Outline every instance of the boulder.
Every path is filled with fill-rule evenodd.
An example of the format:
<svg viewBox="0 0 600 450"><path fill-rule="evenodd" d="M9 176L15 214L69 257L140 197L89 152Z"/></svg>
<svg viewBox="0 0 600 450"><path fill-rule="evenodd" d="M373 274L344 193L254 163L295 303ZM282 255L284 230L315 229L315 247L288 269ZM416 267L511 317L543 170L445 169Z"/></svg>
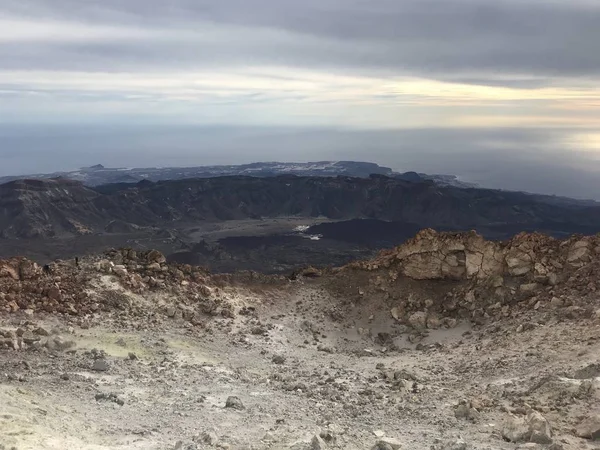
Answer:
<svg viewBox="0 0 600 450"><path fill-rule="evenodd" d="M576 435L582 438L593 440L600 440L600 414L595 414L585 419L576 427L575 431Z"/></svg>
<svg viewBox="0 0 600 450"><path fill-rule="evenodd" d="M121 265L115 265L112 269L113 273L119 277L122 278L127 276L128 272L125 266Z"/></svg>
<svg viewBox="0 0 600 450"><path fill-rule="evenodd" d="M320 436L316 435L311 440L310 450L326 450L327 446L323 439Z"/></svg>
<svg viewBox="0 0 600 450"><path fill-rule="evenodd" d="M528 273L532 270L533 263L530 255L526 253L517 250L515 251L510 251L507 255L505 260L508 267L508 273L513 276L519 276L524 275Z"/></svg>
<svg viewBox="0 0 600 450"><path fill-rule="evenodd" d="M409 325L416 330L423 330L426 328L427 322L427 313L425 312L416 312L409 316L408 321Z"/></svg>
<svg viewBox="0 0 600 450"><path fill-rule="evenodd" d="M236 396L231 396L227 398L225 407L228 408L240 410L246 409L240 398Z"/></svg>
<svg viewBox="0 0 600 450"><path fill-rule="evenodd" d="M541 444L550 444L552 441L552 430L550 425L546 418L538 412L533 410L529 410L526 416L519 416L511 415L505 422L502 431L503 438L511 442L519 443L522 442L529 442Z"/></svg>
<svg viewBox="0 0 600 450"><path fill-rule="evenodd" d="M156 250L152 250L148 252L146 256L146 260L150 263L155 263L162 264L166 263L166 257L160 252Z"/></svg>

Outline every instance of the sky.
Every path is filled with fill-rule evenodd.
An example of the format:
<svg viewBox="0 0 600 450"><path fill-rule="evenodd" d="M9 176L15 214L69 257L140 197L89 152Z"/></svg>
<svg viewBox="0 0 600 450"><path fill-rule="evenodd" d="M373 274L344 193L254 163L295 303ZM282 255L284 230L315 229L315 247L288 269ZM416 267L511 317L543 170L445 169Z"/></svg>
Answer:
<svg viewBox="0 0 600 450"><path fill-rule="evenodd" d="M600 199L600 13L599 0L212 0L1 0L0 5L0 175L71 169L79 165L160 166L247 162L262 160L304 161L318 159L350 159L374 161L401 170L452 173L487 186Z"/></svg>

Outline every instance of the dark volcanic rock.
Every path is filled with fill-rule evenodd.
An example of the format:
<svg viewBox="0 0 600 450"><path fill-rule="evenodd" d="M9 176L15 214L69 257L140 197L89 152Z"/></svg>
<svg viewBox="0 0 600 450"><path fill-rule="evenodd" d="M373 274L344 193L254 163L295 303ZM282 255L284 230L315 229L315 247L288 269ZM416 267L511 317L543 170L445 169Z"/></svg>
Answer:
<svg viewBox="0 0 600 450"><path fill-rule="evenodd" d="M0 186L0 236L5 237L45 237L69 234L80 235L112 229L118 222L129 228L166 225L175 222L194 222L206 220L228 220L283 216L326 217L337 220L365 218L411 223L416 227L439 227L465 229L500 226L504 232L513 224L515 231L532 230L590 233L599 229L600 207L576 202L554 203L548 198L521 193L439 186L429 182L411 182L379 175L366 178L354 178L339 176L334 178L285 176L262 178L240 176L153 182L145 181L135 184L106 185L95 189L88 188L80 183L63 179L14 181Z"/></svg>

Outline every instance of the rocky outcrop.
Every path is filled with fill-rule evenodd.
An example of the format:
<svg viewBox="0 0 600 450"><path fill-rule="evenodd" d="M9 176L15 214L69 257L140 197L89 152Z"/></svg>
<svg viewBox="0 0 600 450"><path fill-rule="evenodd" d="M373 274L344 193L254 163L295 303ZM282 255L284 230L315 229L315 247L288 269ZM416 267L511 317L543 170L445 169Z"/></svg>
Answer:
<svg viewBox="0 0 600 450"><path fill-rule="evenodd" d="M0 260L0 312L11 312L23 311L27 313L41 312L60 313L79 316L99 311L123 310L131 306L126 297L112 292L106 295L92 295L98 282L98 278L104 275L116 277L120 284L130 292L142 294L152 290L162 290L176 294L182 303L188 302L200 305L207 314L220 313L225 310L212 298L212 290L206 285L212 280L205 269L186 265L167 264L165 256L156 250L138 252L132 249L108 250L103 258L85 258L81 261L60 261L42 267L31 261L24 258L15 258L7 260Z"/></svg>
<svg viewBox="0 0 600 450"><path fill-rule="evenodd" d="M349 267L371 270L382 268L390 268L407 277L417 280L449 279L454 280L488 280L500 277L519 277L532 283L556 284L560 275L586 266L595 261L600 260L600 237L596 236L579 237L575 236L563 241L541 234L529 234L523 233L506 242L488 241L475 232L463 233L439 233L431 229L426 229L404 244L391 250L384 251L374 260L350 264Z"/></svg>
<svg viewBox="0 0 600 450"><path fill-rule="evenodd" d="M416 331L455 326L458 320L467 319L475 322L510 317L529 311L541 310L560 316L561 320L593 317L597 307L596 296L600 286L600 236L575 236L563 241L539 234L521 234L506 242L487 241L475 233L439 233L425 229L404 245L383 252L374 260L355 262L345 267L332 270L303 269L293 274L292 279L310 279L330 290L334 289L339 297L363 302L380 298L386 302L392 317ZM99 298L89 295L88 286L101 275L113 276L126 290L142 294L156 289L171 292L206 315L230 315L230 310L215 300L213 287L226 279L231 282L232 276L216 276L197 266L168 263L164 255L154 250L141 252L128 248L108 251L102 257L85 258L78 266L75 261L59 262L43 267L23 258L0 261L0 311L15 312L19 310L44 311L78 315L103 310L128 308L124 298ZM236 279L252 284L263 280L276 283L282 280L278 277L250 273L235 275ZM174 317L179 314L175 307L167 315Z"/></svg>
<svg viewBox="0 0 600 450"><path fill-rule="evenodd" d="M340 270L351 279L361 273L369 274L361 287L364 299L380 294L389 302L393 317L415 329L434 328L447 322L450 317L467 318L476 322L493 318L510 317L524 311L541 309L545 311L553 311L565 318L592 317L595 306L594 295L600 288L600 236L573 236L563 241L537 233L530 234L522 233L507 241L488 241L476 233L439 233L429 229L422 231L403 245L382 252L372 260L355 262ZM405 294L407 283L411 286L409 295ZM345 291L341 282L335 289Z"/></svg>

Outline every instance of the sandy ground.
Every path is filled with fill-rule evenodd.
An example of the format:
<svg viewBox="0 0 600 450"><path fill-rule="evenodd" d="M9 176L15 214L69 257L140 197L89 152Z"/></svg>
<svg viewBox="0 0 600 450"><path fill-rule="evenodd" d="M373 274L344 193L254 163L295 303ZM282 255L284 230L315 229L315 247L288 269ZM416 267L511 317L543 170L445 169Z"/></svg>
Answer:
<svg viewBox="0 0 600 450"><path fill-rule="evenodd" d="M521 447L502 438L502 427L510 412L528 405L543 413L552 426L554 443L565 449L588 449L600 447L573 434L573 429L583 417L600 410L600 365L600 326L593 322L562 322L534 323L520 332L522 323L508 322L473 330L468 324L432 332L421 342L409 342L402 327L394 322L387 310L346 305L341 319L334 320L329 312L341 304L339 299L331 298L317 281L297 283L291 288L265 292L261 298L240 296L240 301L256 308L230 318L214 318L201 327L163 316L151 323L140 323L112 314L94 316L90 327L71 320L52 317L1 316L0 328L6 330L43 326L53 340L57 335L75 344L70 349L0 349L0 448L24 450L53 449L107 450L112 449L193 449L216 448L243 449L371 449L382 436L398 440L402 449L504 449L549 447ZM478 411L472 418L455 417L457 405L465 399ZM244 409L225 407L229 396L238 397ZM321 433L325 447L315 447L310 440ZM98 361L107 363L103 371L93 370ZM579 387L585 382L593 387L583 392ZM379 333L390 333L392 340L384 339Z"/></svg>

